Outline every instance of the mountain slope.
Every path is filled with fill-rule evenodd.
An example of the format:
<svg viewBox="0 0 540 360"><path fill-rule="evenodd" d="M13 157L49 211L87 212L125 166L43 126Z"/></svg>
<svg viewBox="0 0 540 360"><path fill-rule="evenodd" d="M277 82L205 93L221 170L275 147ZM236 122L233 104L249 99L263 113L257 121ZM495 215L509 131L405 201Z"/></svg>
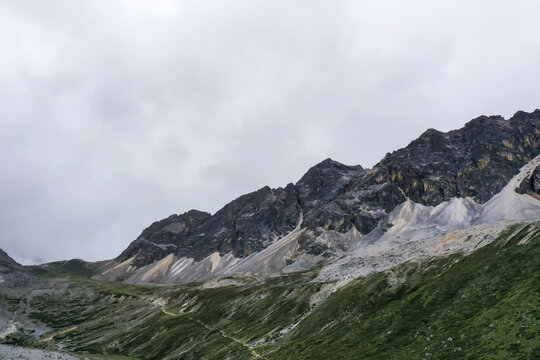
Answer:
<svg viewBox="0 0 540 360"><path fill-rule="evenodd" d="M330 358L351 359L418 359L428 357L440 359L469 358L487 359L538 358L540 330L537 324L540 302L538 265L540 261L540 223L534 222L507 226L492 243L466 256L462 254L407 262L382 272L352 281L344 287L335 286L340 282L313 282L317 272L304 272L268 279L262 282L212 288L189 285L168 287L150 287L117 283L111 284L82 280L49 284L47 291L30 293L17 303L32 320L50 328L47 333L33 340L30 334L13 333L5 340L13 344L24 340L29 345L40 346L60 344L66 349L85 356L96 354L118 355L142 359L326 359Z"/></svg>
<svg viewBox="0 0 540 360"><path fill-rule="evenodd" d="M240 272L245 274L299 270L306 269L321 260L329 262L348 253L364 234L371 243L384 236L384 226L391 226L392 222L386 220L394 210L408 201L431 208L439 206L438 220L465 226L478 222L477 205L486 203L480 223L499 221L529 219L536 209L538 187L538 171L532 168L514 185L523 196L519 199L529 199L529 205L519 209L508 203L509 212L500 215L499 205L493 205L494 198L523 165L531 162L540 152L540 109L531 113L519 112L507 121L499 116L482 116L469 122L461 129L444 133L430 129L404 148L389 154L372 169L344 165L329 159L311 168L296 184L276 189L264 188L236 199L213 215L193 210L181 215L174 215L151 225L117 258L107 265L99 278L105 280L152 281L172 283L207 279ZM260 254L256 255L266 266L246 266L254 261L248 259L268 248L265 254L275 253L273 249L280 249L280 257L265 258ZM489 211L499 214L499 218L490 218ZM513 187L505 193L515 193Z"/></svg>
<svg viewBox="0 0 540 360"><path fill-rule="evenodd" d="M288 334L273 357L284 359L327 359L339 354L341 358L391 359L415 359L429 357L440 359L471 358L480 359L538 358L540 354L540 329L538 325L540 298L538 265L540 261L540 230L537 225L509 227L491 244L466 257L458 255L421 262L406 263L392 269L352 283L336 292Z"/></svg>
<svg viewBox="0 0 540 360"><path fill-rule="evenodd" d="M328 159L310 169L298 182L276 190L266 187L235 200L213 215L195 210L153 223L116 259L91 264L77 259L29 267L14 264L5 253L0 253L0 342L42 348L66 349L86 358L191 359L292 359L364 358L368 359L471 358L539 358L540 332L537 322L539 314L540 212L539 180L540 164L539 128L540 110L529 114L520 112L508 121L498 117L481 117L466 124L464 128L446 133L429 130L408 146L388 155L373 169L344 165Z"/></svg>

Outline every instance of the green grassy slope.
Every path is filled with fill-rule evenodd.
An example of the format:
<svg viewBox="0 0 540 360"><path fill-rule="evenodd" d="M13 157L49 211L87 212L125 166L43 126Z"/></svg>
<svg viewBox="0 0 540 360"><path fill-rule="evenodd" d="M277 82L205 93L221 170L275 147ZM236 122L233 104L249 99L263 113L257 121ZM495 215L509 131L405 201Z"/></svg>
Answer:
<svg viewBox="0 0 540 360"><path fill-rule="evenodd" d="M277 359L327 359L331 358L352 359L364 358L375 359L406 359L430 357L440 359L470 358L479 359L540 359L540 329L539 325L540 297L540 230L538 226L529 225L510 238L507 238L519 228L510 228L493 243L466 257L457 255L424 263L407 263L390 270L356 282L342 289L324 303L283 340L279 349L272 355ZM516 245L526 235L532 236L528 244Z"/></svg>
<svg viewBox="0 0 540 360"><path fill-rule="evenodd" d="M28 313L31 319L47 324L53 331L31 345L43 347L60 343L68 349L80 353L116 355L142 359L254 359L416 359L425 358L444 359L467 358L540 359L540 331L538 323L540 304L540 224L512 226L493 243L466 257L460 255L404 264L364 279L359 279L340 289L316 308L310 300L325 284L309 282L316 273L302 273L271 279L261 284L204 289L197 286L147 287L122 284L108 284L82 279L71 279L67 286L31 297ZM530 240L525 244L517 245L524 238Z"/></svg>

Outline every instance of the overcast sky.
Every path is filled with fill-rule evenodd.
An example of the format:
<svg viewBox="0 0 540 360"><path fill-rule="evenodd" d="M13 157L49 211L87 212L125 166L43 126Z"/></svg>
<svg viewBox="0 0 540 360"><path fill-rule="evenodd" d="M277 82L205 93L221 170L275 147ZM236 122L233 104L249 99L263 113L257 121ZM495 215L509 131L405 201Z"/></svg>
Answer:
<svg viewBox="0 0 540 360"><path fill-rule="evenodd" d="M267 185L278 187L297 181L309 167L328 157L344 163L371 167L388 152L406 145L426 129L453 130L480 114L499 114L507 117L519 110L531 111L540 106L540 1L526 1L313 1L148 1L0 0L0 247L25 264L72 258L99 260L115 257L152 221L194 208L214 212L236 197Z"/></svg>

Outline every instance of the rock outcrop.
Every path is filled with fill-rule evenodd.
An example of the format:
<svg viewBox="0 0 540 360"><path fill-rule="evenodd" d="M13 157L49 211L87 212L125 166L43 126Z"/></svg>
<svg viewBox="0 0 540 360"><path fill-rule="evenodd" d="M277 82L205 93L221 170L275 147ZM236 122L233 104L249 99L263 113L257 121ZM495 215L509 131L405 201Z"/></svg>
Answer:
<svg viewBox="0 0 540 360"><path fill-rule="evenodd" d="M516 188L515 192L522 194L527 194L532 195L540 199L540 165L533 170L529 177L524 178L520 185Z"/></svg>
<svg viewBox="0 0 540 360"><path fill-rule="evenodd" d="M146 265L162 258L171 253L177 252L179 248L183 248L187 245L190 236L194 230L211 217L209 213L203 212L196 210L192 210L180 215L172 215L167 218L153 223L141 233L137 239L131 243L127 249L117 258L120 261L125 261L130 258L134 257L132 265L137 267Z"/></svg>
<svg viewBox="0 0 540 360"><path fill-rule="evenodd" d="M499 192L520 167L535 157L540 151L540 109L532 113L518 112L509 121L499 116L482 116L469 122L461 129L443 133L432 129L428 130L405 148L389 154L377 165L374 183L388 182L397 185L413 201L427 205L435 205L454 197L472 197L480 203L488 201L493 195Z"/></svg>
<svg viewBox="0 0 540 360"><path fill-rule="evenodd" d="M520 168L540 153L540 109L531 113L519 112L508 120L498 116L482 116L470 121L462 129L445 132L429 129L406 147L388 154L372 169L365 169L360 166L349 166L327 159L313 167L295 184L289 184L284 188L273 189L266 187L238 198L225 206L213 215L194 210L181 215L174 215L152 224L115 260L122 262L132 258L131 265L137 267L145 266L172 254L198 261L217 251L221 255L231 253L239 259L264 249L293 230L302 219L301 227L308 229L307 234L314 234L323 229L344 233L353 229L365 235L377 227L380 220L394 208L408 199L427 206L434 206L454 198L470 197L479 203L485 203L501 190ZM518 191L540 194L539 169L519 186ZM309 240L303 239L301 243L304 248L319 252L325 250L310 245Z"/></svg>
<svg viewBox="0 0 540 360"><path fill-rule="evenodd" d="M8 266L19 266L19 264L9 256L6 252L1 249L0 250L0 267L1 265Z"/></svg>

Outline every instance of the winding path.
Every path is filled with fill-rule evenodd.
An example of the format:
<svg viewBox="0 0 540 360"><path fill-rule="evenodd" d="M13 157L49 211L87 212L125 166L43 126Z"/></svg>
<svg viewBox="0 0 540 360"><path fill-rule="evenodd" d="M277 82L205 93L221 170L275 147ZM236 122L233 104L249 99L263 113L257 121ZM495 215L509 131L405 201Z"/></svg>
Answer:
<svg viewBox="0 0 540 360"><path fill-rule="evenodd" d="M261 355L257 353L254 349L244 342L238 339L227 334L222 330L220 328L219 332L221 335L223 337L231 340L245 348L252 354L252 356L258 359L265 359ZM185 314L176 314L169 311L165 309L165 305L163 303L161 306L161 310L164 314L175 317L185 317L200 324L208 330L212 332L216 331L217 329L211 327L198 319L192 317Z"/></svg>

